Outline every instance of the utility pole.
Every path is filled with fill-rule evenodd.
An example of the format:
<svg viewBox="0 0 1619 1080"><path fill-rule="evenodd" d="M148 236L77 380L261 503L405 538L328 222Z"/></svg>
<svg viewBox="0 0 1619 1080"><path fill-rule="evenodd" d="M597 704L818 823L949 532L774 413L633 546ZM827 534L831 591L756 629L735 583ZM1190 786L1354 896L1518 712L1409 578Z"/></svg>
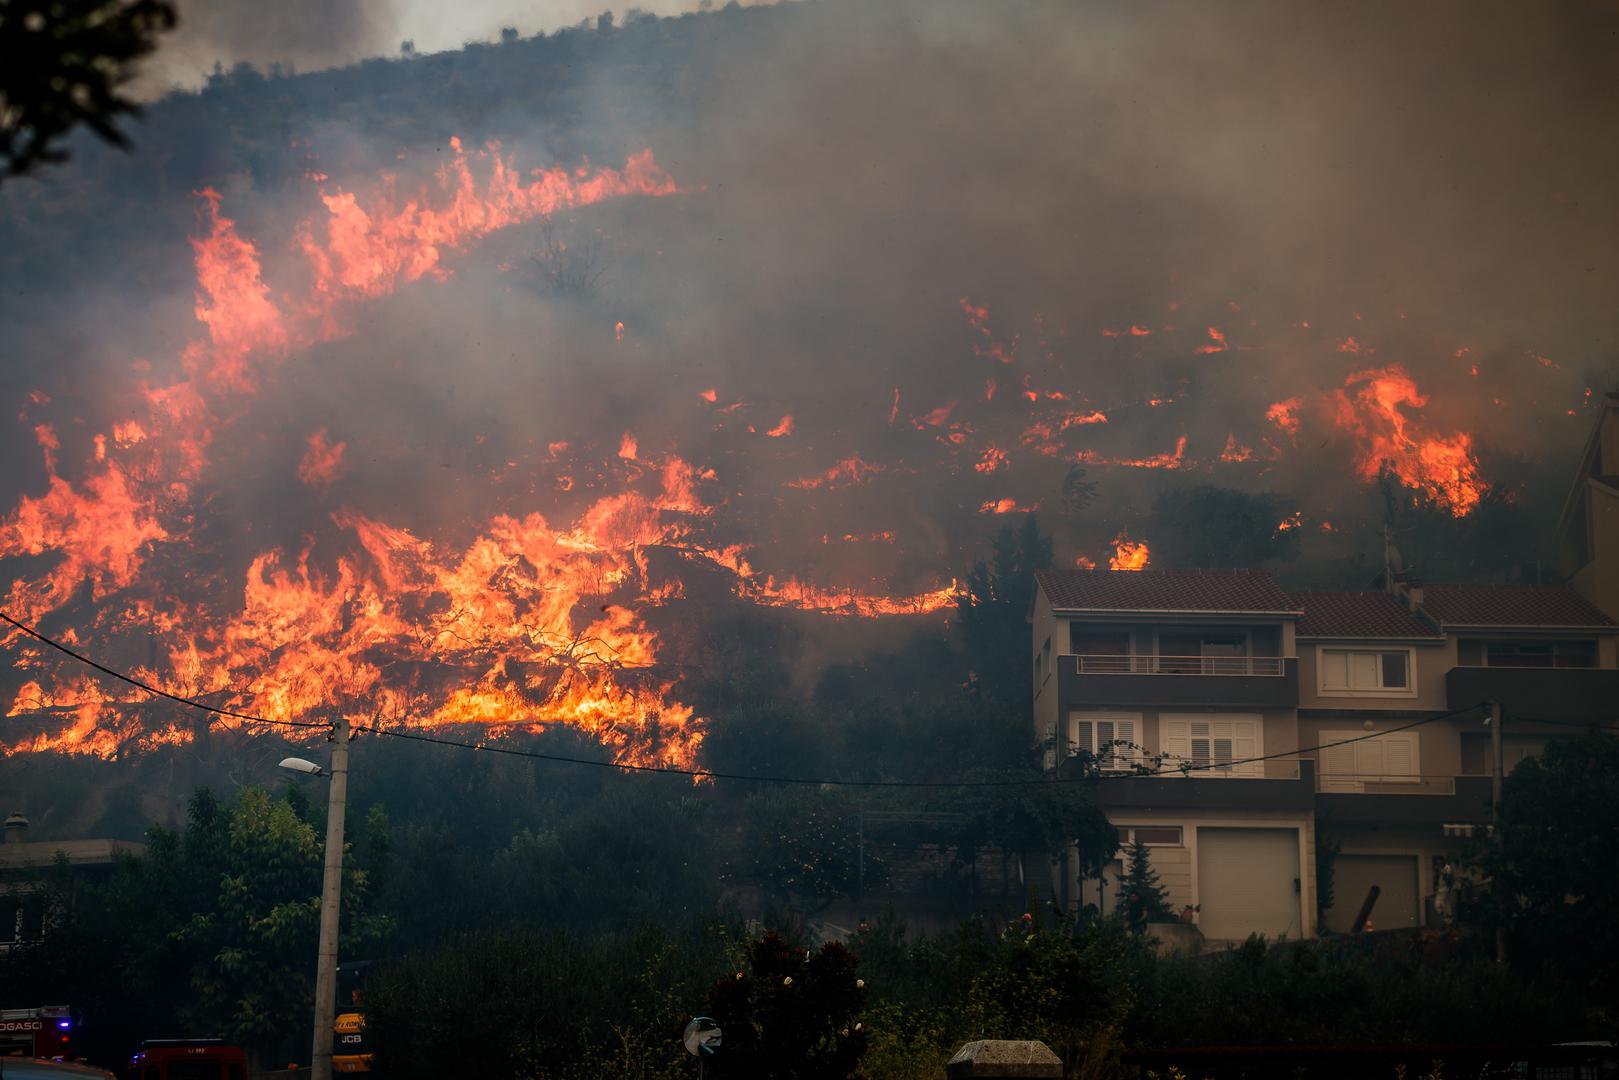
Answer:
<svg viewBox="0 0 1619 1080"><path fill-rule="evenodd" d="M1503 712L1499 702L1491 701L1488 705L1491 734L1492 778L1492 841L1499 852L1504 840L1500 826L1500 808L1502 803L1504 782L1503 727ZM1498 878L1493 884L1497 902L1497 924L1495 932L1495 959L1498 964L1506 964L1505 930L1500 920L1504 906L1501 902L1501 886Z"/></svg>
<svg viewBox="0 0 1619 1080"><path fill-rule="evenodd" d="M349 723L346 717L338 716L333 727L328 810L315 994L312 1063L312 1080L331 1080L336 1004L336 976L348 761Z"/></svg>

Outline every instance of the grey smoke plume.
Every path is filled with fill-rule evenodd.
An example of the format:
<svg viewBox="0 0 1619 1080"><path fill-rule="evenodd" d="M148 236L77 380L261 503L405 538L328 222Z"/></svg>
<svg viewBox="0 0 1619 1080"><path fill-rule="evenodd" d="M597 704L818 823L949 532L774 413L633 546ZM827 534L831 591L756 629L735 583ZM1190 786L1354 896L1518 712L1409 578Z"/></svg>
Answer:
<svg viewBox="0 0 1619 1080"><path fill-rule="evenodd" d="M1539 509L1556 502L1588 420L1582 402L1618 337L1614 115L1619 79L1604 52L1616 24L1612 7L1576 4L996 4L843 0L653 22L252 86L233 83L156 106L132 161L88 151L49 187L3 197L14 244L0 262L17 347L0 378L8 402L41 383L59 400L82 402L83 437L116 416L132 356L163 374L194 330L187 231L195 229L192 191L211 184L264 256L271 284L292 290L301 267L288 238L300 218L321 219L316 184L368 193L384 170L415 184L441 162L452 133L474 148L495 139L524 165L613 161L648 145L689 194L591 207L554 224L570 245L599 244L603 272L596 290L559 296L534 268L538 233L515 229L451 260L449 281L425 281L355 313L351 334L288 361L217 451L207 498L239 563L271 544L295 551L338 503L450 542L463 541L493 513L540 511L559 523L613 488L617 439L632 430L649 457L675 452L706 468L725 539L753 544L758 567L819 581L921 589L958 574L1001 520L978 511L988 501L1040 507L1063 555L1101 557L1120 526L1138 529L1157 489L1200 480L1294 494L1313 528L1302 567L1330 567L1377 537L1376 494L1350 471L1358 447L1331 419L1332 395L1353 371L1401 363L1431 400L1410 414L1425 432L1471 432L1485 473ZM266 24L234 5L191 23L202 39L338 58L391 48L407 31L384 5ZM1081 452L1112 460L1164 456L1185 436L1181 471L1088 465L1099 501L1075 517L1057 516L1063 478ZM344 483L316 495L293 475L304 438L321 426L350 447ZM1104 412L1108 423L1070 427L1049 457L1025 433L1063 412ZM792 487L854 455L882 470L841 488ZM566 440L582 458L571 492L557 490L543 448ZM1271 402L1301 398L1297 445L1264 416ZM21 424L0 434L9 461L38 462L31 431ZM7 477L7 506L42 482L32 463ZM988 308L987 337L967 323L961 300ZM1256 452L1253 462L1221 462L1228 437ZM89 296L109 314L95 330L78 315ZM990 473L975 468L991 445L1010 459ZM791 437L763 436L790 413Z"/></svg>

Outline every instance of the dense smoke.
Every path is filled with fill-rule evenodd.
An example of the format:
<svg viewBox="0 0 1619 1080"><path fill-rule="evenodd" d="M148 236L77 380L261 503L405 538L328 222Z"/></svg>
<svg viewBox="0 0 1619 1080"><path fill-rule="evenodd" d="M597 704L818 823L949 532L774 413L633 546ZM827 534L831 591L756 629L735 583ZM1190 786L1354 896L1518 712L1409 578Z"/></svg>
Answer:
<svg viewBox="0 0 1619 1080"><path fill-rule="evenodd" d="M1521 510L1543 514L1558 503L1616 335L1614 73L1601 49L1619 24L1613 12L1581 5L1114 5L823 2L654 20L286 79L240 73L153 107L131 160L86 146L72 167L0 193L0 315L10 334L0 393L19 422L4 428L0 544L9 602L184 687L273 699L287 644L267 641L252 673L221 660L268 620L250 609L255 585L305 566L312 596L384 601L427 565L456 566L509 519L540 515L569 560L603 577L551 631L600 630L627 651L646 628L616 610L720 596L845 611L888 597L935 609L1007 514L1037 508L1063 562L1108 560L1121 529L1148 543L1155 493L1200 482L1285 495L1298 512L1300 577L1360 582L1381 552L1381 466L1460 521L1492 486ZM434 171L463 164L481 192L496 167L615 169L646 148L678 192L606 198L439 241L431 270L390 271L369 291L311 261L342 244L348 193L387 248L386 214L452 197ZM84 494L107 461L127 461L131 483L166 506L131 550L137 573L102 572L43 601L37 583L78 556L26 534L51 475ZM253 337L241 381L219 374L225 348L197 322L197 239L250 244L280 338ZM342 60L404 32L382 9L347 8L343 19L193 19L194 34L262 43L264 60L304 39ZM170 417L161 454L117 428L151 411L147 390L198 387L204 403ZM428 589L397 635L435 656L448 601ZM34 703L51 679L33 670L0 687L20 729L39 730ZM418 674L401 712L440 709L454 690ZM504 660L461 658L479 685L521 678ZM628 525L624 493L636 491L663 523ZM250 290L204 301L240 318L259 295ZM358 522L399 530L434 553L371 537ZM382 549L414 552L410 569L378 567ZM542 594L553 566L519 565ZM362 698L378 678L345 672ZM1079 466L1095 495L1071 498ZM811 589L853 589L839 606Z"/></svg>

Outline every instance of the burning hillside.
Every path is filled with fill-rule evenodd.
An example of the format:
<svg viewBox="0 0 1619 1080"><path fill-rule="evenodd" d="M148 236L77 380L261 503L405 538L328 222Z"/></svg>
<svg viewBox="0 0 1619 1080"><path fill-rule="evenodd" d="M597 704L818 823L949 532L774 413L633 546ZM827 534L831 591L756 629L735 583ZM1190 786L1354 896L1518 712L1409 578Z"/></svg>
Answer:
<svg viewBox="0 0 1619 1080"><path fill-rule="evenodd" d="M711 600L852 619L946 616L989 534L1032 511L1056 534L1059 558L1130 570L1157 564L1166 549L1142 526L1156 494L1195 483L1294 493L1276 523L1319 565L1346 563L1375 544L1379 476L1461 521L1584 427L1580 342L1534 309L1506 322L1403 257L1410 221L1337 224L1278 181L1329 156L1313 135L1280 152L1194 95L1157 89L1131 118L1096 115L1087 102L1134 102L1141 87L1081 16L1030 5L992 19L976 6L830 3L606 29L292 79L232 81L156 105L132 164L87 155L56 191L4 193L11 244L0 265L16 360L4 373L9 469L0 500L0 583L5 611L172 692L280 720L342 712L425 729L468 724L483 734L566 726L591 735L622 762L695 763L705 722L684 694L667 635L699 633ZM12 750L110 754L193 738L190 721L68 668L12 633L13 676L0 682L0 742ZM1255 91L1264 81L1188 44L1236 32L1199 13L1190 27L1128 44L1134 67ZM1342 85L1361 83L1326 37L1293 42L1322 78L1318 113L1359 122ZM1376 127L1385 158L1426 161L1429 128ZM1413 203L1374 162L1354 178L1379 208ZM127 191L146 200L139 218L110 229ZM286 137L244 146L240 129L283 131ZM1358 253L1348 262L1314 258L1317 243ZM1541 240L1502 232L1500 246L1538 250ZM1121 168L1153 185L1117 184Z"/></svg>

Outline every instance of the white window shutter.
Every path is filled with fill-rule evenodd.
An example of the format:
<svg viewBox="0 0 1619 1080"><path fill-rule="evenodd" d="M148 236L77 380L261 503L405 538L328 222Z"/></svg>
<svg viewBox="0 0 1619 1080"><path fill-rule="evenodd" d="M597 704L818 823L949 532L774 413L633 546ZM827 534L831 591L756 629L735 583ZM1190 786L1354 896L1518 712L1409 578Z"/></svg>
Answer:
<svg viewBox="0 0 1619 1080"><path fill-rule="evenodd" d="M1322 652L1322 687L1327 690L1345 690L1349 689L1348 672L1348 655L1343 652Z"/></svg>
<svg viewBox="0 0 1619 1080"><path fill-rule="evenodd" d="M1355 755L1355 771L1362 780L1373 779L1386 775L1384 745L1381 739L1369 739L1353 744Z"/></svg>
<svg viewBox="0 0 1619 1080"><path fill-rule="evenodd" d="M1133 745L1115 747L1113 758L1117 763L1133 763L1137 760L1138 752L1133 744L1137 742L1133 720L1122 719L1115 722L1115 739L1122 741Z"/></svg>
<svg viewBox="0 0 1619 1080"><path fill-rule="evenodd" d="M1179 765L1191 759L1190 731L1189 722L1182 720L1164 720L1161 727L1162 738L1161 749L1165 757L1162 768L1166 772L1178 769Z"/></svg>
<svg viewBox="0 0 1619 1080"><path fill-rule="evenodd" d="M1233 771L1238 775L1249 776L1264 776L1264 763L1248 760L1261 756L1263 752L1258 722L1251 720L1233 721L1232 732L1233 760L1247 763L1236 766Z"/></svg>
<svg viewBox="0 0 1619 1080"><path fill-rule="evenodd" d="M1092 735L1092 727L1089 721L1079 720L1075 722L1075 746L1076 752L1095 753L1095 747Z"/></svg>
<svg viewBox="0 0 1619 1080"><path fill-rule="evenodd" d="M1384 766L1386 775L1400 777L1415 777L1418 773L1416 759L1416 737L1414 733L1402 733L1388 736L1376 741L1384 743Z"/></svg>
<svg viewBox="0 0 1619 1080"><path fill-rule="evenodd" d="M1379 687L1378 657L1376 653L1359 652L1350 654L1350 687L1354 689L1375 689Z"/></svg>
<svg viewBox="0 0 1619 1080"><path fill-rule="evenodd" d="M1354 776L1356 769L1356 757L1353 745L1340 746L1330 746L1320 751L1320 763L1322 775L1322 789L1330 791L1360 791L1360 783ZM1324 732L1322 742L1334 742L1344 737L1342 733Z"/></svg>

